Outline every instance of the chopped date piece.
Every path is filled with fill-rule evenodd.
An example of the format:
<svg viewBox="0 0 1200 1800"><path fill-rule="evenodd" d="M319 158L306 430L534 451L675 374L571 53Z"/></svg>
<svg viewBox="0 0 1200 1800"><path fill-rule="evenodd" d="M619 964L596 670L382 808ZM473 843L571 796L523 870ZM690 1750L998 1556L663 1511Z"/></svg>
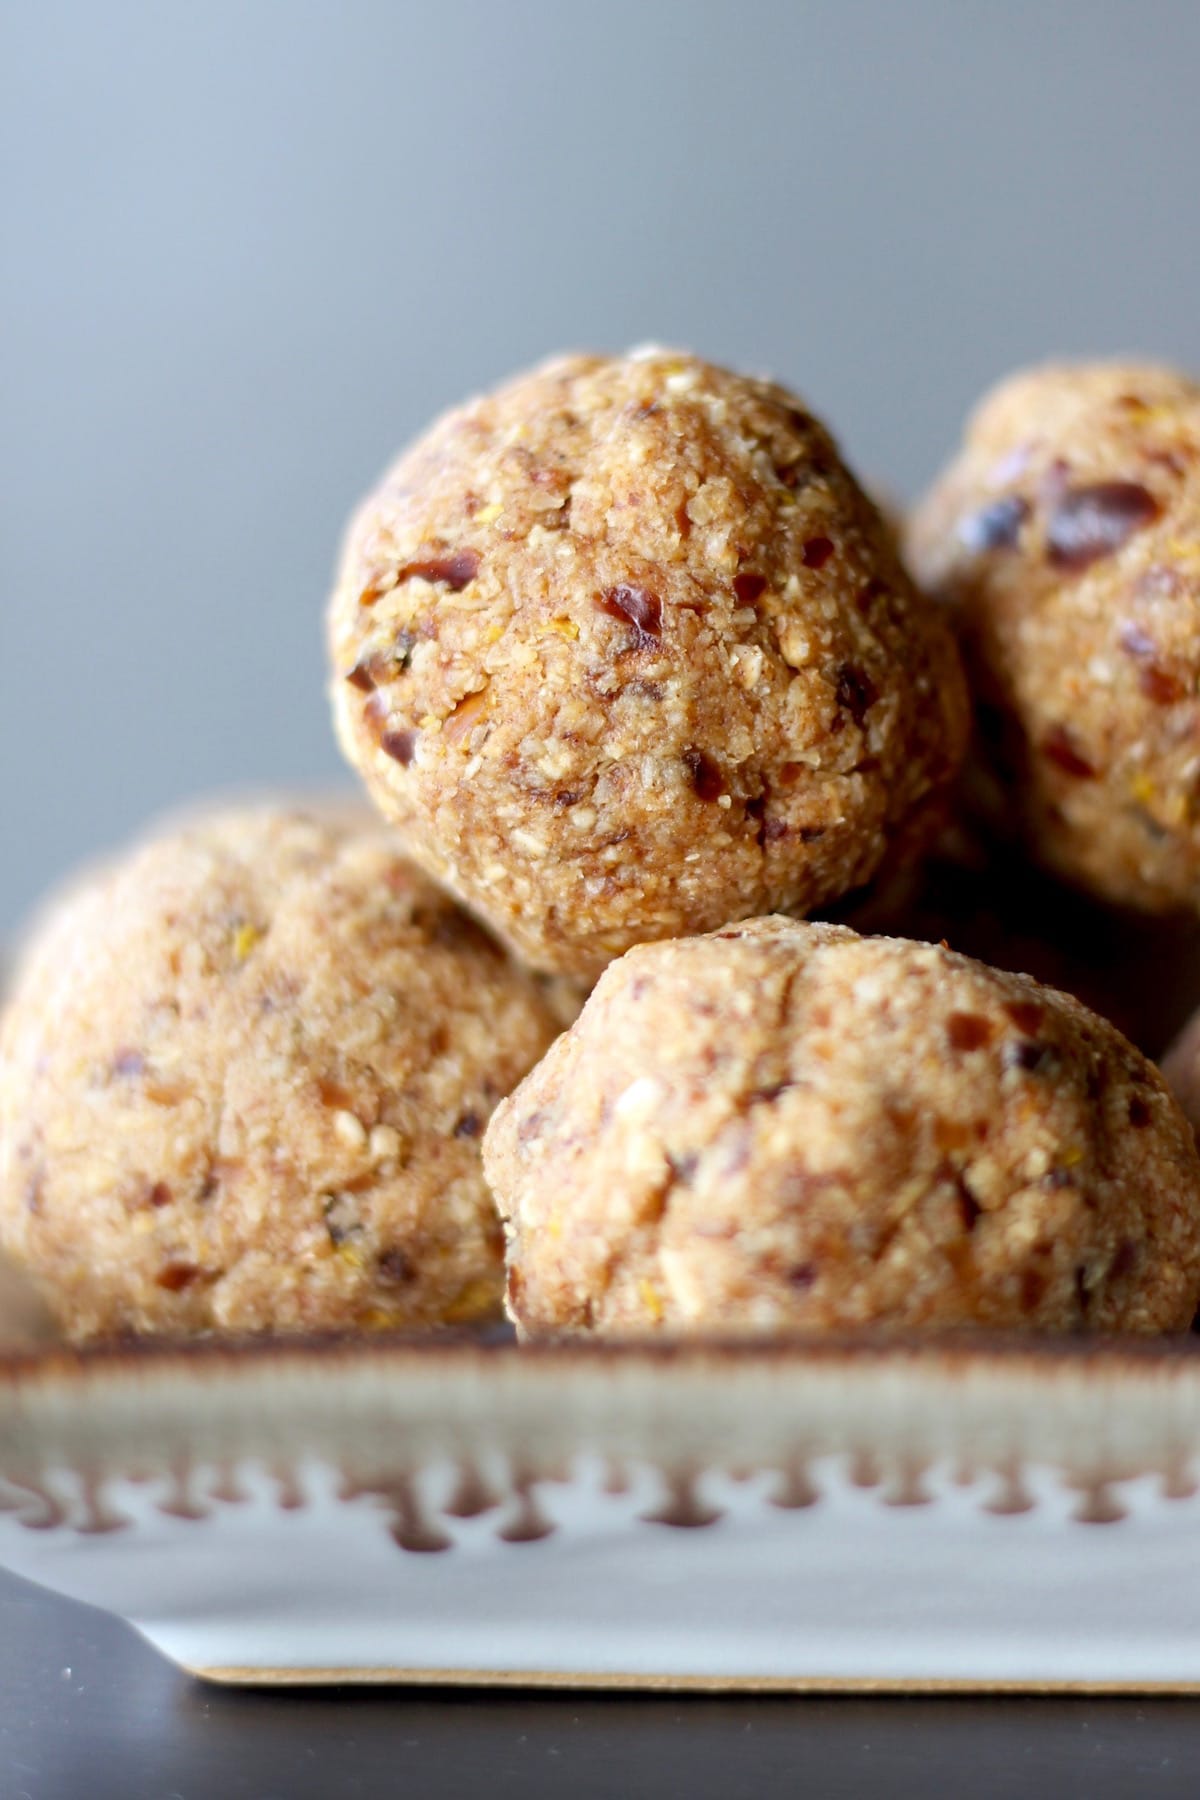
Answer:
<svg viewBox="0 0 1200 1800"><path fill-rule="evenodd" d="M1120 1242L1107 1275L1110 1280L1120 1279L1132 1273L1140 1261L1140 1253L1138 1244L1130 1238L1123 1238Z"/></svg>
<svg viewBox="0 0 1200 1800"><path fill-rule="evenodd" d="M804 543L802 550L802 559L805 566L818 570L826 564L834 553L835 547L832 541L826 536L815 536Z"/></svg>
<svg viewBox="0 0 1200 1800"><path fill-rule="evenodd" d="M694 791L703 802L715 802L725 790L724 782L720 767L712 757L702 750L692 747L684 750L682 759L689 773Z"/></svg>
<svg viewBox="0 0 1200 1800"><path fill-rule="evenodd" d="M1100 482L1064 490L1056 499L1046 525L1047 556L1054 565L1067 569L1081 569L1117 550L1135 533L1159 517L1159 504L1141 483L1117 480Z"/></svg>
<svg viewBox="0 0 1200 1800"><path fill-rule="evenodd" d="M397 1286L406 1285L414 1279L416 1271L411 1260L404 1251L398 1248L391 1248L382 1252L377 1259L377 1271L380 1279L388 1284Z"/></svg>
<svg viewBox="0 0 1200 1800"><path fill-rule="evenodd" d="M200 1274L200 1269L192 1263L180 1261L172 1261L165 1264L156 1277L156 1285L172 1292L179 1292L193 1283Z"/></svg>
<svg viewBox="0 0 1200 1800"><path fill-rule="evenodd" d="M662 624L662 602L656 594L642 586L627 584L620 584L605 590L597 599L598 608L634 627L639 646L643 643L660 637Z"/></svg>
<svg viewBox="0 0 1200 1800"><path fill-rule="evenodd" d="M370 694L382 685L394 679L409 667L416 638L412 632L406 629L398 632L390 649L366 652L344 678L361 691Z"/></svg>
<svg viewBox="0 0 1200 1800"><path fill-rule="evenodd" d="M1097 778L1098 771L1076 746L1066 728L1060 725L1052 727L1043 740L1041 747L1043 756L1066 774L1080 780L1092 780Z"/></svg>
<svg viewBox="0 0 1200 1800"><path fill-rule="evenodd" d="M878 697L878 690L864 671L853 664L846 663L841 665L837 672L835 699L839 708L849 712L856 726L861 730L864 724L867 711Z"/></svg>
<svg viewBox="0 0 1200 1800"><path fill-rule="evenodd" d="M397 583L417 578L433 583L445 584L454 592L461 592L478 574L480 563L479 553L472 549L465 549L447 554L435 554L428 557L414 559L401 566L397 573Z"/></svg>
<svg viewBox="0 0 1200 1800"><path fill-rule="evenodd" d="M955 1182L960 1213L964 1230L971 1233L982 1213L983 1209L965 1177L960 1173L955 1176Z"/></svg>
<svg viewBox="0 0 1200 1800"><path fill-rule="evenodd" d="M1044 1019L1045 1009L1040 1003L1029 1001L1012 1001L1005 1003L1003 1010L1021 1032L1030 1037L1034 1036Z"/></svg>
<svg viewBox="0 0 1200 1800"><path fill-rule="evenodd" d="M1175 674L1152 661L1143 667L1139 676L1139 686L1143 694L1158 706L1173 706L1186 697L1187 687Z"/></svg>
<svg viewBox="0 0 1200 1800"><path fill-rule="evenodd" d="M1187 684L1158 659L1158 645L1137 623L1128 620L1120 629L1118 640L1121 648L1141 664L1138 678L1141 691L1156 704L1167 706L1176 704L1185 697L1188 691Z"/></svg>
<svg viewBox="0 0 1200 1800"><path fill-rule="evenodd" d="M1023 1040L1005 1045L1003 1059L1005 1067L1019 1069L1024 1072L1032 1073L1054 1062L1056 1056L1051 1045L1035 1040Z"/></svg>
<svg viewBox="0 0 1200 1800"><path fill-rule="evenodd" d="M1015 547L1019 539L1021 528L1031 511L1028 500L1019 495L1011 495L995 501L959 521L958 536L968 551L978 553Z"/></svg>
<svg viewBox="0 0 1200 1800"><path fill-rule="evenodd" d="M741 605L750 605L757 601L766 590L768 584L765 576L753 571L745 571L734 577L733 586L735 596Z"/></svg>
<svg viewBox="0 0 1200 1800"><path fill-rule="evenodd" d="M380 746L387 755L403 766L408 766L413 761L418 735L412 728L384 732L380 739Z"/></svg>
<svg viewBox="0 0 1200 1800"><path fill-rule="evenodd" d="M970 1052L986 1047L995 1037L995 1026L985 1015L956 1011L949 1015L946 1025L947 1036L953 1049L962 1052Z"/></svg>

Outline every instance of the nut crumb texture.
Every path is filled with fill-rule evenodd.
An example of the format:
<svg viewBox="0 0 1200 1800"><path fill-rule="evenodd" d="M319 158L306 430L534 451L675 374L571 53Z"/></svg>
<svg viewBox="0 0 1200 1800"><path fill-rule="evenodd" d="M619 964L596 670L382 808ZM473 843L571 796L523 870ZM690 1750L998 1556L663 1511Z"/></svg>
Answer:
<svg viewBox="0 0 1200 1800"><path fill-rule="evenodd" d="M482 1175L479 1138L494 1105L530 1068L556 1035L557 1021L533 980L404 857L395 838L363 809L319 815L272 806L219 813L155 838L64 898L33 935L0 1027L0 1246L34 1276L69 1338L403 1328L465 1322L498 1314L503 1280L502 1231Z"/></svg>
<svg viewBox="0 0 1200 1800"><path fill-rule="evenodd" d="M847 471L829 434L792 393L675 352L655 349L625 357L563 356L446 415L401 457L350 523L328 616L333 706L340 742L383 814L403 826L413 856L535 968L589 981L628 947L778 910L805 914L866 883L884 864L903 863L927 837L965 746L966 698L956 650L940 611L912 587L881 518Z"/></svg>
<svg viewBox="0 0 1200 1800"><path fill-rule="evenodd" d="M1153 914L1200 910L1200 384L1153 363L1114 362L1042 367L1013 376L986 396L969 422L962 447L913 516L906 547L917 577L946 602L957 625L977 701L978 728L967 788L977 815L1002 834L1019 840L1044 866L1100 899Z"/></svg>
<svg viewBox="0 0 1200 1800"><path fill-rule="evenodd" d="M707 936L636 948L606 970L575 1024L495 1114L484 1142L485 1167L508 1227L508 1306L522 1333L762 1332L977 1326L1047 1332L1186 1331L1200 1302L1200 1164L1188 1125L1156 1069L1111 1026L1067 995L936 946L858 934L839 926L763 917Z"/></svg>

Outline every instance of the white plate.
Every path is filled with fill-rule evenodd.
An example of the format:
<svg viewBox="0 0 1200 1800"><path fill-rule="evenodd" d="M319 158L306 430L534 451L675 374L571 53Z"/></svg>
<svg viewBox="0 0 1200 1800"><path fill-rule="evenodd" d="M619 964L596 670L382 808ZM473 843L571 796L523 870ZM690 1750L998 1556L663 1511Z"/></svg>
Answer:
<svg viewBox="0 0 1200 1800"><path fill-rule="evenodd" d="M641 1686L1200 1689L1200 1344L993 1344L960 1340L944 1343L615 1348L375 1342L12 1354L0 1360L0 1559L17 1573L123 1616L177 1663L227 1681L423 1680Z"/></svg>

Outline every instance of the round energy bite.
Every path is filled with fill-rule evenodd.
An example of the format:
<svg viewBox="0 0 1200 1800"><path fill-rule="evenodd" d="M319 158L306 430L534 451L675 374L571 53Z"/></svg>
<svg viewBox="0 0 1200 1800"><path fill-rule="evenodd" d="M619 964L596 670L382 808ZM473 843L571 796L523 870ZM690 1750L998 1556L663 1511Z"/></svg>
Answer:
<svg viewBox="0 0 1200 1800"><path fill-rule="evenodd" d="M687 933L776 908L804 912L868 881L884 860L908 853L962 756L967 709L956 649L938 611L911 587L888 531L843 464L827 432L785 389L735 375L677 352L650 351L625 357L565 356L444 417L400 459L351 523L330 612L334 712L341 743L385 815L404 823L414 855L535 967L589 979L632 943Z"/></svg>
<svg viewBox="0 0 1200 1800"><path fill-rule="evenodd" d="M1200 1165L1188 1127L1156 1070L1110 1026L1068 996L937 947L858 935L843 927L766 918L693 939L634 949L604 974L578 1020L495 1114L484 1142L485 1167L509 1231L508 1308L526 1334L555 1330L752 1332L791 1328L1017 1326L1049 1331L1186 1329L1200 1300Z"/></svg>
<svg viewBox="0 0 1200 1800"><path fill-rule="evenodd" d="M33 936L0 1028L0 1245L35 1277L69 1336L422 1326L494 1315L503 1289L502 1232L483 1179L479 1143L491 1109L550 1044L557 1027L534 986L465 915L407 862L386 830L362 817L336 819L266 808L225 812L158 838L69 895Z"/></svg>
<svg viewBox="0 0 1200 1800"><path fill-rule="evenodd" d="M1200 907L1200 385L1165 367L1118 362L1041 368L1011 378L986 397L968 424L964 446L917 511L908 538L911 565L925 585L952 601L980 701L976 798L993 823L1019 832L1043 863L1102 898L1154 912Z"/></svg>

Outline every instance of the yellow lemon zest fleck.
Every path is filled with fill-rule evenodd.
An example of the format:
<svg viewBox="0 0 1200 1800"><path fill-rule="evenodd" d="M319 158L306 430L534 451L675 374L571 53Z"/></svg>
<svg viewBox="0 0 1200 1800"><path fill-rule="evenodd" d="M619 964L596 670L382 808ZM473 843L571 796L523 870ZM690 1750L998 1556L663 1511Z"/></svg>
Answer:
<svg viewBox="0 0 1200 1800"><path fill-rule="evenodd" d="M579 628L576 622L566 617L556 617L547 622L545 630L571 640L577 639L579 635Z"/></svg>
<svg viewBox="0 0 1200 1800"><path fill-rule="evenodd" d="M244 923L238 926L234 934L233 943L234 954L237 961L242 962L248 958L260 940L262 934L252 924Z"/></svg>
<svg viewBox="0 0 1200 1800"><path fill-rule="evenodd" d="M447 1323L460 1323L476 1318L495 1309L498 1299L496 1282L481 1278L469 1282L446 1308L443 1316Z"/></svg>
<svg viewBox="0 0 1200 1800"><path fill-rule="evenodd" d="M1061 1160L1065 1167L1074 1167L1084 1160L1084 1150L1078 1146L1069 1146L1063 1154Z"/></svg>
<svg viewBox="0 0 1200 1800"><path fill-rule="evenodd" d="M372 1308L367 1311L361 1321L364 1327L371 1330L384 1330L395 1329L404 1323L403 1317L400 1313L381 1308Z"/></svg>
<svg viewBox="0 0 1200 1800"><path fill-rule="evenodd" d="M1138 773L1133 776L1130 782L1130 790L1135 800L1144 805L1150 805L1155 797L1155 789L1153 783L1145 773Z"/></svg>
<svg viewBox="0 0 1200 1800"><path fill-rule="evenodd" d="M492 523L501 515L503 508L500 502L492 502L481 507L473 516L474 521L484 525Z"/></svg>
<svg viewBox="0 0 1200 1800"><path fill-rule="evenodd" d="M663 1307L660 1295L657 1290L649 1280L642 1278L638 1284L639 1297L645 1309L656 1322L660 1322L663 1317Z"/></svg>

